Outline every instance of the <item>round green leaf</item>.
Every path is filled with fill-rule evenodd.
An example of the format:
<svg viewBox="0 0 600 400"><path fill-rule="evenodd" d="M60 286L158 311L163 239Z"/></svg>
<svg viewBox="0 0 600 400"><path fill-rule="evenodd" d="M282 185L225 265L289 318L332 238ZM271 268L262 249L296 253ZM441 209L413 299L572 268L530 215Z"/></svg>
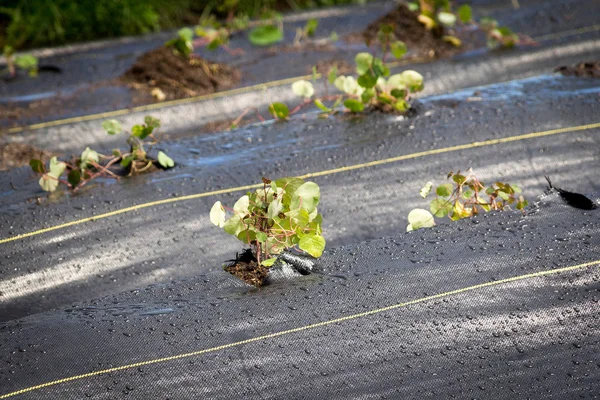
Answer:
<svg viewBox="0 0 600 400"><path fill-rule="evenodd" d="M369 53L365 52L362 52L357 54L355 58L356 66L356 71L358 75L362 75L366 73L368 70L369 72L373 63L373 56Z"/></svg>
<svg viewBox="0 0 600 400"><path fill-rule="evenodd" d="M354 113L361 112L364 110L364 104L361 102L357 100L353 99L346 99L344 102L344 106Z"/></svg>
<svg viewBox="0 0 600 400"><path fill-rule="evenodd" d="M109 135L113 135L122 132L122 128L120 123L116 120L114 119L110 119L112 120L107 120L102 123L102 126Z"/></svg>
<svg viewBox="0 0 600 400"><path fill-rule="evenodd" d="M470 5L466 4L465 4L458 8L457 13L458 16L461 22L466 23L470 22L472 19L472 10Z"/></svg>
<svg viewBox="0 0 600 400"><path fill-rule="evenodd" d="M225 222L223 226L224 231L227 233L237 237L239 233L240 233L245 230L245 227L243 223L242 224L242 220L238 215L234 215L226 221Z"/></svg>
<svg viewBox="0 0 600 400"><path fill-rule="evenodd" d="M317 258L321 257L325 247L326 243L325 239L321 236L317 235L304 235L300 240L298 244L299 248L314 257Z"/></svg>
<svg viewBox="0 0 600 400"><path fill-rule="evenodd" d="M352 95L357 94L359 91L359 85L357 81L354 77L350 76L347 76L343 81L343 86L342 90L346 93Z"/></svg>
<svg viewBox="0 0 600 400"><path fill-rule="evenodd" d="M100 158L98 153L88 147L86 147L86 149L82 152L80 160L81 161L80 165L82 169L86 169L90 163L98 163Z"/></svg>
<svg viewBox="0 0 600 400"><path fill-rule="evenodd" d="M69 173L67 177L68 182L71 184L72 188L73 188L77 187L81 180L81 173L79 169L74 169L69 172Z"/></svg>
<svg viewBox="0 0 600 400"><path fill-rule="evenodd" d="M390 44L390 50L393 56L398 59L404 56L407 52L407 47L405 43L401 41L397 41Z"/></svg>
<svg viewBox="0 0 600 400"><path fill-rule="evenodd" d="M441 185L436 188L436 194L439 196L444 197L450 197L453 191L453 185L449 183L445 184Z"/></svg>
<svg viewBox="0 0 600 400"><path fill-rule="evenodd" d="M42 161L38 159L31 159L29 163L34 173L43 173L45 172L45 168L44 165Z"/></svg>
<svg viewBox="0 0 600 400"><path fill-rule="evenodd" d="M144 121L145 123L148 127L157 128L161 126L161 124L160 120L151 116L145 116Z"/></svg>
<svg viewBox="0 0 600 400"><path fill-rule="evenodd" d="M225 224L225 217L226 215L225 210L220 201L216 201L218 202L215 202L211 209L210 214L210 220L214 225L222 228Z"/></svg>
<svg viewBox="0 0 600 400"><path fill-rule="evenodd" d="M271 114L275 116L278 119L285 119L289 115L289 111L288 107L284 104L279 102L274 102L276 103L271 103L269 106L269 110Z"/></svg>
<svg viewBox="0 0 600 400"><path fill-rule="evenodd" d="M57 178L59 178L63 173L66 168L66 164L63 162L59 162L57 158L58 157L52 157L50 161L49 168L49 174Z"/></svg>
<svg viewBox="0 0 600 400"><path fill-rule="evenodd" d="M457 17L453 14L448 12L439 12L438 15L438 19L440 23L446 26L454 26L456 22Z"/></svg>
<svg viewBox="0 0 600 400"><path fill-rule="evenodd" d="M44 191L51 192L55 191L58 186L59 182L56 178L58 177L53 176L49 173L44 175L40 178L38 182L40 186Z"/></svg>
<svg viewBox="0 0 600 400"><path fill-rule="evenodd" d="M314 93L314 88L311 82L304 80L300 80L295 82L292 84L292 91L298 96L308 98L312 97Z"/></svg>
<svg viewBox="0 0 600 400"><path fill-rule="evenodd" d="M298 187L298 188L293 195L290 207L291 210L296 210L300 208L305 210L309 213L313 212L319 202L320 198L320 191L319 186L315 183L311 182L307 182Z"/></svg>
<svg viewBox="0 0 600 400"><path fill-rule="evenodd" d="M453 210L453 206L451 202L445 199L438 198L431 201L430 208L431 212L436 216L441 218L446 216Z"/></svg>
<svg viewBox="0 0 600 400"><path fill-rule="evenodd" d="M368 72L364 74L359 76L357 82L361 87L370 89L371 88L375 87L376 83L377 85L378 78L369 71Z"/></svg>
<svg viewBox="0 0 600 400"><path fill-rule="evenodd" d="M399 79L399 83L404 85L406 87L412 92L416 92L422 90L423 86L423 76L419 73L413 70L406 70L401 73Z"/></svg>
<svg viewBox="0 0 600 400"><path fill-rule="evenodd" d="M171 168L175 165L173 160L163 152L159 151L158 153L157 160L162 167L165 168Z"/></svg>
<svg viewBox="0 0 600 400"><path fill-rule="evenodd" d="M259 46L267 46L278 42L283 40L283 33L277 26L273 25L265 25L254 28L249 34L249 39L252 44Z"/></svg>
<svg viewBox="0 0 600 400"><path fill-rule="evenodd" d="M243 216L249 213L249 208L250 200L248 195L244 195L239 199L237 201L234 205L233 209L238 215Z"/></svg>
<svg viewBox="0 0 600 400"><path fill-rule="evenodd" d="M414 209L409 212L408 218L409 226L407 227L407 231L416 230L425 227L431 227L435 225L434 217L429 211L422 209Z"/></svg>

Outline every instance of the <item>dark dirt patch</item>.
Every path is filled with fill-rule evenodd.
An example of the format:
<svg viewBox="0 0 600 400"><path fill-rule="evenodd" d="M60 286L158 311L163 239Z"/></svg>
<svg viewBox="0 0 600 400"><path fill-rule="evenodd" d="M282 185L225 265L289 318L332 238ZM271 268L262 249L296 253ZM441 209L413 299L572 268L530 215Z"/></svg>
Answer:
<svg viewBox="0 0 600 400"><path fill-rule="evenodd" d="M410 51L417 53L417 55L437 58L448 57L485 43L486 42L477 37L482 35L473 32L455 32L454 35L460 38L464 44L459 48L442 39L443 36L449 34L442 26L432 30L427 30L423 24L419 22L417 18L419 14L416 12L410 11L406 5L402 4L397 8L370 24L364 31L351 34L345 37L346 41L355 43L375 40L381 26L389 24L394 26L394 32L397 38L405 43Z"/></svg>
<svg viewBox="0 0 600 400"><path fill-rule="evenodd" d="M33 158L41 159L43 162L47 162L53 155L52 153L39 149L25 143L10 143L8 144L0 145L0 171L29 165L29 161Z"/></svg>
<svg viewBox="0 0 600 400"><path fill-rule="evenodd" d="M268 268L258 265L257 260L249 249L236 256L236 260L232 260L230 264L224 266L224 270L237 277L247 283L260 288L265 283L265 279L268 274Z"/></svg>
<svg viewBox="0 0 600 400"><path fill-rule="evenodd" d="M347 74L351 74L355 72L355 67L351 64L343 60L339 60L334 58L317 62L316 67L317 72L322 74L327 75L331 69L331 68L336 67L339 74L343 75ZM312 67L309 72L310 74L312 71Z"/></svg>
<svg viewBox="0 0 600 400"><path fill-rule="evenodd" d="M600 61L594 61L590 62L582 62L572 66L560 66L555 68L554 72L558 72L565 76L572 76L585 77L600 78Z"/></svg>
<svg viewBox="0 0 600 400"><path fill-rule="evenodd" d="M150 91L154 88L161 89L168 99L183 98L212 93L230 88L240 80L240 72L236 69L223 64L213 63L196 56L186 59L174 53L172 49L163 46L144 54L136 60L135 64L122 76L121 80L137 89Z"/></svg>

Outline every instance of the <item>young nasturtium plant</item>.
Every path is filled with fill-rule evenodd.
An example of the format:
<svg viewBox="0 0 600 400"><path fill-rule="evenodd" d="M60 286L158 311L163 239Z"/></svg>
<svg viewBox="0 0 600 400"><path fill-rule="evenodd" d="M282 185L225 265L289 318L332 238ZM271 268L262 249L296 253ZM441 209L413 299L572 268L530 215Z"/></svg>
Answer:
<svg viewBox="0 0 600 400"><path fill-rule="evenodd" d="M520 43L520 39L519 36L511 31L511 29L507 27L500 27L497 21L491 18L481 18L479 26L486 34L488 47L492 49L500 47L505 48L511 48Z"/></svg>
<svg viewBox="0 0 600 400"><path fill-rule="evenodd" d="M18 68L25 71L32 77L37 76L38 70L38 59L32 55L28 54L23 54L14 56L14 50L12 46L6 45L3 50L3 54L5 57L9 74L13 78L16 74Z"/></svg>
<svg viewBox="0 0 600 400"><path fill-rule="evenodd" d="M431 201L429 210L421 209L414 209L409 213L407 231L410 231L425 227L435 226L434 216L439 218L448 217L454 221L476 215L482 210L486 212L493 210L503 210L513 204L517 210L524 210L528 203L521 194L521 190L518 186L498 181L487 187L470 170L465 174L449 172L448 177L452 182L437 186L435 190L436 198ZM428 182L420 191L421 198L427 198L434 186L432 182Z"/></svg>
<svg viewBox="0 0 600 400"><path fill-rule="evenodd" d="M96 177L111 177L119 180L119 176L111 168L118 164L127 171L129 176L141 173L149 169L155 162L165 169L174 167L174 161L163 152L159 150L156 161L147 155L158 142L158 138L154 135L156 129L160 126L160 120L147 115L143 124L133 126L127 141L129 145L128 151L122 151L118 149L113 150L112 155L103 155L88 147L84 150L80 156L75 158L70 162L59 161L55 156L50 160L47 168L41 160L37 159L30 160L30 166L35 173L42 174L39 183L41 188L46 191L51 192L55 191L61 182L74 192ZM101 125L109 135L120 134L123 130L118 120L107 120Z"/></svg>
<svg viewBox="0 0 600 400"><path fill-rule="evenodd" d="M322 217L317 208L320 198L320 190L317 184L297 178L284 178L273 181L263 178L263 188L258 189L243 196L234 204L233 208L226 208L219 200L214 204L210 212L210 219L212 223L250 246L258 264L267 267L272 266L278 254L287 249L296 248L305 252L316 258L322 255L326 242L322 235ZM228 210L232 215L227 218Z"/></svg>
<svg viewBox="0 0 600 400"><path fill-rule="evenodd" d="M303 39L307 39L313 37L315 33L318 26L318 19L309 19L306 24L303 28L296 28L296 35L293 41L294 45L299 45Z"/></svg>

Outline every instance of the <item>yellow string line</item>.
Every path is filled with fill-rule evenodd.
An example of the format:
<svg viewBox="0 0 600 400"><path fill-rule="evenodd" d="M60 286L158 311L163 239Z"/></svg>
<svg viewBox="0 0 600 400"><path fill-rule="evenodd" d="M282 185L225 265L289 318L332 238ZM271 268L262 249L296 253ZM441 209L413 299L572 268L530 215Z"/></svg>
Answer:
<svg viewBox="0 0 600 400"><path fill-rule="evenodd" d="M82 122L125 115L137 112L145 112L171 106L186 104L246 93L268 87L273 87L286 85L302 79L312 79L313 75L305 75L296 77L277 80L235 89L227 90L209 94L145 105L130 108L80 116L39 123L26 126L10 128L0 132L0 134L9 134L22 132L28 130L34 130L74 123ZM586 27L531 38L536 41L542 41L561 38L577 34L585 33L600 30L600 25L595 25ZM414 57L416 58L408 58L404 60L387 63L388 67L393 68L409 64L417 64L424 63L432 59L428 58ZM321 78L321 74L317 74L317 78Z"/></svg>
<svg viewBox="0 0 600 400"><path fill-rule="evenodd" d="M275 338L282 336L314 329L361 318L425 302L480 289L512 282L566 272L589 267L600 264L599 260L557 269L541 271L484 283L421 298L413 300L342 317L326 321L277 332L210 348L172 356L139 362L64 378L33 386L2 395L0 395L0 400L51 386L82 379L133 368L193 357L234 347Z"/></svg>
<svg viewBox="0 0 600 400"><path fill-rule="evenodd" d="M596 128L600 128L600 122L591 124L550 130L503 138L465 144L443 148L429 150L395 157L321 171L305 174L297 177L304 179L313 178L382 165L391 163L433 155L494 145L570 132L582 131ZM97 215L76 220L61 224L6 238L0 239L0 244L6 243L49 232L126 213L150 207L211 196L230 193L258 188L262 187L262 183L225 189L154 201L140 204Z"/></svg>
<svg viewBox="0 0 600 400"><path fill-rule="evenodd" d="M18 133L27 130L34 130L73 123L75 123L107 118L139 112L144 112L167 107L172 106L185 104L242 94L267 88L290 84L298 80L305 79L312 79L313 74L302 76L272 81L240 88L222 91L209 94L145 105L130 108L80 116L33 124L28 126L11 128L0 133ZM317 74L317 79L322 75Z"/></svg>
<svg viewBox="0 0 600 400"><path fill-rule="evenodd" d="M538 41L543 41L561 38L573 35L578 34L586 33L600 30L600 25L592 25L594 26L589 26L575 29L556 33L544 35L538 37L532 39Z"/></svg>

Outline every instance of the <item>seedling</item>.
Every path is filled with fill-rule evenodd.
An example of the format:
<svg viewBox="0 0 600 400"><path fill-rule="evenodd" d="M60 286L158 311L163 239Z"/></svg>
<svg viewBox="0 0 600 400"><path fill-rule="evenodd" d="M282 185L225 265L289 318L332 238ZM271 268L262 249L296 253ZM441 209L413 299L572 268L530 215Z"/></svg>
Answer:
<svg viewBox="0 0 600 400"><path fill-rule="evenodd" d="M297 249L305 252L316 258L320 257L325 247L326 242L322 235L322 216L318 212L317 208L320 198L320 190L317 184L297 178L284 178L274 181L263 178L263 187L253 192L249 192L238 200L232 208L226 208L219 200L214 204L210 212L210 221L250 247L258 265L269 267L273 265L278 254L287 249ZM232 214L228 219L227 212Z"/></svg>
<svg viewBox="0 0 600 400"><path fill-rule="evenodd" d="M451 179L451 183L447 183L437 186L435 190L436 198L431 201L429 210L421 209L414 209L409 213L407 231L410 231L425 227L431 227L435 225L434 216L440 218L447 217L454 221L474 216L482 211L487 212L494 210L503 210L512 205L517 209L523 211L528 204L521 194L521 189L517 186L499 181L487 187L470 170L465 174L450 172L447 177ZM428 182L420 191L421 197L427 198L434 186L432 182Z"/></svg>
<svg viewBox="0 0 600 400"><path fill-rule="evenodd" d="M520 39L518 35L513 33L508 27L499 27L497 21L491 18L482 18L479 25L482 30L486 33L488 47L492 49L501 47L504 48L511 48L520 43Z"/></svg>
<svg viewBox="0 0 600 400"><path fill-rule="evenodd" d="M103 155L87 147L80 156L75 158L70 162L63 162L54 157L50 160L48 167L39 159L30 159L30 166L35 173L42 174L39 183L41 188L46 191L51 192L55 191L61 183L65 185L71 190L76 191L97 177L108 177L119 179L119 171L115 171L114 167L119 165L126 170L128 176L142 173L148 170L156 163L166 169L174 166L174 161L163 152L159 151L155 160L147 155L158 142L155 132L160 126L160 120L146 115L144 124L133 126L127 140L129 151L114 150L110 156ZM123 130L119 122L115 120L107 120L101 125L109 135L120 134Z"/></svg>
<svg viewBox="0 0 600 400"><path fill-rule="evenodd" d="M12 77L16 76L17 68L25 71L32 77L37 76L38 72L38 59L30 54L23 54L15 56L13 47L6 45L3 50L3 54L6 60L7 64L7 68L10 76Z"/></svg>
<svg viewBox="0 0 600 400"><path fill-rule="evenodd" d="M174 52L185 58L189 58L193 56L194 47L204 47L210 50L215 50L220 47L231 54L236 55L244 53L242 49L232 49L228 46L231 30L223 25L216 28L211 26L203 26L199 25L193 30L190 28L183 28L178 31L177 37L165 43L165 46L173 48ZM194 34L199 37L194 38Z"/></svg>
<svg viewBox="0 0 600 400"><path fill-rule="evenodd" d="M296 35L294 39L294 45L298 46L304 40L314 37L316 30L318 26L318 20L314 19L309 19L306 24L303 28L296 28Z"/></svg>

